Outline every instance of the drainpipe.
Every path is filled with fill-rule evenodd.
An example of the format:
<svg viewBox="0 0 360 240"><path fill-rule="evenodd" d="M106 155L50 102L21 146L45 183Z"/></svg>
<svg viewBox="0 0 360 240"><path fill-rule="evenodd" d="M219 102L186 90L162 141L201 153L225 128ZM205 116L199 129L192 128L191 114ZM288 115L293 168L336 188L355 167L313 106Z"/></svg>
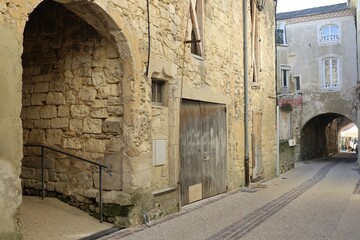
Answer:
<svg viewBox="0 0 360 240"><path fill-rule="evenodd" d="M150 26L150 11L149 0L147 0L147 20L148 30L147 28L148 32L148 50L147 61L146 68L145 77L148 77L149 71L150 62L151 48L151 38L150 33L151 35Z"/></svg>
<svg viewBox="0 0 360 240"><path fill-rule="evenodd" d="M280 131L280 114L280 110L278 104L276 107L276 140L276 176L280 176L280 155L279 157L280 151L279 143Z"/></svg>
<svg viewBox="0 0 360 240"><path fill-rule="evenodd" d="M245 159L245 186L249 186L250 181L249 174L249 150L248 117L248 65L248 47L247 20L247 0L243 0L243 52L244 56L243 60L244 68L244 131Z"/></svg>
<svg viewBox="0 0 360 240"><path fill-rule="evenodd" d="M278 102L278 98L279 96L277 93L278 86L278 82L277 78L278 76L277 72L278 68L278 57L277 50L276 35L276 31L275 34L275 83L276 103L276 176L280 176L280 140L279 142L280 134L280 110ZM274 20L275 24L275 28L276 30L277 22L276 14L277 12L277 0L274 1L275 4L274 9L275 13Z"/></svg>

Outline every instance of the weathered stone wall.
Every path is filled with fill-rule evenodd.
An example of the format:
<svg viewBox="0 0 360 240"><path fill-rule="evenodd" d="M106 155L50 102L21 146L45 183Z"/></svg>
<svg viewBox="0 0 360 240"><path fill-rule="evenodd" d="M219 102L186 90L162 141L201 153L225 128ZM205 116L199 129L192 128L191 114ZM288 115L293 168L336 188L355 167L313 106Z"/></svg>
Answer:
<svg viewBox="0 0 360 240"><path fill-rule="evenodd" d="M360 17L359 13L360 9L359 8L360 4L359 0L348 0L349 4L353 7L355 7L356 13L356 22L358 23L360 19ZM357 121L355 125L360 126L360 122L359 121L360 117L359 113L360 114L359 108L357 108L356 111L355 116ZM356 29L356 36L358 40L360 36L360 29L358 26ZM360 56L360 51L359 42L357 42L357 56ZM357 74L357 88L359 88L360 76L360 74ZM358 158L357 162L360 167L360 156L358 153ZM357 61L358 67L356 68L360 69L360 61ZM357 103L359 100L360 99L356 99Z"/></svg>
<svg viewBox="0 0 360 240"><path fill-rule="evenodd" d="M21 55L22 51L20 29L19 31L14 23L15 19L19 20L23 17L20 13L16 13L16 8L11 2L6 3L2 1L0 4L0 74L0 141L0 209L1 213L0 222L0 239L15 239L19 236L17 232L18 230L16 218L17 213L17 209L21 203L21 184L19 176L21 170L22 148L22 131L20 115L21 107Z"/></svg>
<svg viewBox="0 0 360 240"><path fill-rule="evenodd" d="M182 71L183 77L183 97L192 99L227 104L227 113L228 141L227 146L228 156L227 161L228 189L232 190L237 188L244 183L245 170L244 165L244 123L243 119L244 111L243 50L243 35L238 33L242 31L243 25L239 13L243 11L241 1L224 2L210 1L206 3L205 36L205 54L204 61L200 61L190 55L186 55L185 67ZM248 18L249 70L248 74L249 82L249 118L248 127L250 135L252 131L252 111L262 111L262 121L268 123L263 125L262 140L263 178L273 176L275 172L275 154L276 150L275 139L275 87L274 83L275 73L275 58L269 57L274 48L274 40L273 36L274 26L274 14L271 2L264 11L258 13L259 52L269 53L270 55L261 55L259 61L260 73L258 83L252 83L253 75L251 52L251 26L250 5L247 6ZM190 52L189 45L186 52Z"/></svg>
<svg viewBox="0 0 360 240"><path fill-rule="evenodd" d="M22 114L24 138L24 143L34 143L57 147L76 155L94 161L107 164L113 168L112 176L104 175L104 190L121 190L121 178L122 122L123 110L121 96L122 65L118 53L112 43L108 41L93 28L61 5L53 2L44 2L31 14L24 33L23 72L23 105ZM90 190L98 186L98 176L97 169L86 164L80 163L63 155L57 156L46 151L46 164L45 177L47 190L65 194L78 195L80 191ZM40 172L40 156L33 153L39 153L39 149L27 149L22 164L22 170L23 188L28 189L39 188Z"/></svg>
<svg viewBox="0 0 360 240"><path fill-rule="evenodd" d="M293 146L289 146L289 145L288 141L281 141L279 147L279 151L280 157L279 162L280 160L280 173L284 173L294 168L295 164L295 157L294 159L295 151L295 147Z"/></svg>
<svg viewBox="0 0 360 240"><path fill-rule="evenodd" d="M6 156L6 162L13 162L14 179L18 179L21 153L20 109L23 105L22 115L25 142L43 143L67 149L76 154L112 165L113 177L109 178L104 174L106 189L124 192L106 191L104 196L105 204L116 204L125 208L131 206L129 213L131 220L118 218L124 225L141 223L141 215L145 210L155 217L177 210L179 195L178 187L180 167L179 148L179 110L181 98L226 104L227 130L227 184L229 190L238 189L244 182L244 74L250 78L249 128L252 132L252 111L262 111L263 132L261 136L264 179L275 175L275 114L274 3L270 1L264 10L258 13L259 33L261 40L261 75L257 84L251 85L252 69L243 73L243 44L242 1L206 1L204 23L204 55L202 60L191 55L190 44L184 44L190 33L189 1L150 1L150 63L148 75L144 76L148 62L147 17L146 2L97 0L93 1L57 0L65 6L43 11L40 6L36 11L40 11L37 22L30 20L23 37L24 28L28 16L42 0L27 0L25 4L21 1L0 5L0 24L9 27L5 31L19 41L13 45L9 43L11 51L17 53L10 63L18 69L9 73L6 83L11 87L4 103L12 100L18 111L4 111L5 116L14 116L2 126L9 126L9 132L3 135L17 140L8 145L7 139L1 139L1 146L13 153ZM96 197L94 191L97 181L96 171L87 165L71 163L58 155L50 155L46 167L47 190L54 190L74 196L80 201ZM23 164L23 186L39 189L38 165L39 151L26 149ZM156 107L151 105L151 77L159 77L167 82L167 97L165 107ZM162 166L152 166L152 139L163 138L167 140L167 163ZM249 19L246 31L251 32L249 4L246 9ZM21 86L23 86L23 104L20 103L21 95ZM249 63L251 67L251 50L249 46ZM24 69L22 80L20 68L22 63ZM23 62L21 47L24 36ZM66 8L75 13L77 17L67 12ZM248 42L250 47L252 41L249 33ZM16 211L17 203L9 210ZM89 189L82 193L79 189ZM64 172L70 168L69 174ZM0 66L6 68L5 63Z"/></svg>
<svg viewBox="0 0 360 240"><path fill-rule="evenodd" d="M313 119L306 124L303 128L301 132L301 160L307 160L326 156L326 136L325 132L326 132L325 126L328 124L319 117Z"/></svg>
<svg viewBox="0 0 360 240"><path fill-rule="evenodd" d="M165 139L167 144L169 137L169 115L168 108L164 107L159 107L153 106L152 111L152 139ZM170 186L169 177L169 161L166 161L164 165L157 166L153 167L153 171L152 172L153 176L152 181L152 191L155 191L165 189ZM170 153L167 151L167 155Z"/></svg>
<svg viewBox="0 0 360 240"><path fill-rule="evenodd" d="M257 69L258 73L258 78L256 82L252 82L250 90L249 94L250 98L250 111L260 111L262 114L262 146L263 176L264 179L272 178L276 172L276 114L276 90L275 83L276 69L275 65L276 61L275 54L275 39L274 35L275 27L275 11L274 2L266 2L266 6L265 9L257 13L258 37L258 55L257 59L258 63ZM252 81L252 71L249 79Z"/></svg>
<svg viewBox="0 0 360 240"><path fill-rule="evenodd" d="M339 132L337 122L338 121L334 120L326 126L325 132L326 136L326 155L329 156L330 156L339 152L338 145Z"/></svg>
<svg viewBox="0 0 360 240"><path fill-rule="evenodd" d="M296 121L294 121L295 110L293 109L285 111L280 109L280 116L278 125L279 129L279 156L280 168L279 172L284 173L289 170L294 168L296 159L295 155L296 151L296 146L289 146L289 140L297 135L292 132L294 128L295 129L294 125L296 125ZM297 140L295 137L295 141L297 144Z"/></svg>

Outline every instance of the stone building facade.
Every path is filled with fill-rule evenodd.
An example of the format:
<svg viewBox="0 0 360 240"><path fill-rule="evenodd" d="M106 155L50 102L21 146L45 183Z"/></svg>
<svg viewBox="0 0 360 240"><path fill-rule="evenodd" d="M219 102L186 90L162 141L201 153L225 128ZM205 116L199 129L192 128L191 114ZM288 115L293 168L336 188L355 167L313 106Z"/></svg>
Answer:
<svg viewBox="0 0 360 240"><path fill-rule="evenodd" d="M355 10L346 3L277 14L277 77L280 112L280 127L282 131L280 136L285 154L281 157L285 169L291 168L296 160L304 160L332 155L340 150L338 140L340 130L350 123L358 124L357 113L354 100L358 81L356 35ZM287 140L291 140L291 147Z"/></svg>
<svg viewBox="0 0 360 240"><path fill-rule="evenodd" d="M348 5L355 9L355 18L357 23L359 22L360 18L360 7L359 9L360 4L359 0L348 0ZM356 89L356 93L354 99L354 106L356 110L357 119L360 119L360 110L359 112L360 106L360 97L359 90L360 92L359 84L358 84ZM357 83L360 83L360 76L359 72L360 62L358 61L357 60L358 67L357 65L358 70ZM356 29L356 38L359 39L360 35L360 30L358 26ZM358 42L357 40L357 56L359 56L360 50L359 40ZM360 165L360 159L358 156L358 165ZM359 137L358 135L358 139L360 139ZM357 125L358 127L360 126L358 125Z"/></svg>
<svg viewBox="0 0 360 240"><path fill-rule="evenodd" d="M0 1L0 80L1 135L0 140L0 209L5 211L0 222L0 238L14 238L17 231L16 216L22 194L39 194L41 190L41 149L36 147L23 147L24 144L37 144L52 147L110 167L103 174L103 196L106 220L126 226L142 223L142 215L145 211L153 219L178 211L182 205L241 187L245 182L245 170L248 171L251 178L268 178L275 175L275 48L274 32L275 2L269 1L261 12L252 1L209 1L197 0L181 1L151 0L147 1L75 0L34 0L16 1ZM44 175L46 195L55 195L67 198L70 203L87 211L98 213L98 169L92 165L46 149ZM200 152L198 167L200 172L188 177L184 171L185 165L192 166L184 156L191 152L191 157L196 158ZM185 152L187 142L180 138L185 130L184 115L190 123L187 133L200 148ZM245 168L244 129L249 129L250 168ZM247 115L249 120L244 124L244 76L249 79ZM215 175L219 160L224 175ZM207 123L210 128L200 128L197 122ZM244 57L248 65L248 71L244 73ZM248 43L247 54L244 56L244 42ZM243 23L244 13L248 21L245 27ZM244 41L244 28L249 33ZM193 106L200 115L193 114ZM217 156L220 151L224 157Z"/></svg>

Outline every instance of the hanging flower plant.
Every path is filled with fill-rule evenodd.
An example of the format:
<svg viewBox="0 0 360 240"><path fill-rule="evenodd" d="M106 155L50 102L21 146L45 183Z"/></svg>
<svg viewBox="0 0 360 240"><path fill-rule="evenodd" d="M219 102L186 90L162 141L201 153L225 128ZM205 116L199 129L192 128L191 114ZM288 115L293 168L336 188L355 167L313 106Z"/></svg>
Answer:
<svg viewBox="0 0 360 240"><path fill-rule="evenodd" d="M292 109L292 105L289 103L284 103L281 107L280 105L280 109L283 111L291 111Z"/></svg>

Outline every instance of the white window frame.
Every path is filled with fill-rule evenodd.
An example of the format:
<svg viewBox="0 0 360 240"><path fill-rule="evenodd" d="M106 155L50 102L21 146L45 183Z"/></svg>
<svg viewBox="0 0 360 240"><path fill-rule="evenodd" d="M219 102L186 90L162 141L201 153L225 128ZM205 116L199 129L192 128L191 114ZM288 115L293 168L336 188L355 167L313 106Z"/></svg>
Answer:
<svg viewBox="0 0 360 240"><path fill-rule="evenodd" d="M287 66L281 66L280 75L281 85L280 83L281 88L281 92L284 93L290 93L290 83L291 67ZM286 70L286 79L284 79L284 73ZM286 83L286 84L283 83L287 82Z"/></svg>
<svg viewBox="0 0 360 240"><path fill-rule="evenodd" d="M319 63L320 69L320 75L322 90L325 91L339 91L341 87L342 83L342 58L337 55L330 55L320 59ZM337 72L336 75L337 83L336 85L333 81L333 66L332 61L336 61ZM329 64L329 84L326 84L326 78L325 73L326 75L326 65L325 67L326 61L331 61Z"/></svg>
<svg viewBox="0 0 360 240"><path fill-rule="evenodd" d="M341 28L340 24L335 22L331 22L320 26L318 28L318 40L320 45L336 44L341 43ZM324 33L324 31L327 31L327 33Z"/></svg>

